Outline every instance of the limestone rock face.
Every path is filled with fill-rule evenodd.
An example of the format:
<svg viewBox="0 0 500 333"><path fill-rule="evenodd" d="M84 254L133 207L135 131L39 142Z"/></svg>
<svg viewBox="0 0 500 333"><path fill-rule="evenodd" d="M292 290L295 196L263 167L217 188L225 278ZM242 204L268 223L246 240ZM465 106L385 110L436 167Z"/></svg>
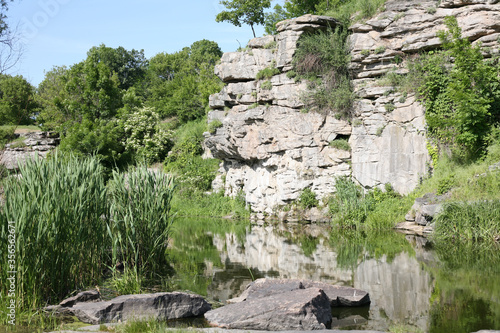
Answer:
<svg viewBox="0 0 500 333"><path fill-rule="evenodd" d="M58 133L52 132L33 132L31 133L22 134L25 139L20 146L15 146L11 144L7 144L4 151L1 153L0 160L0 164L3 164L8 170L17 170L20 164L24 164L29 159L44 158L48 152L56 148L60 141Z"/></svg>
<svg viewBox="0 0 500 333"><path fill-rule="evenodd" d="M353 25L350 37L352 82L357 99L353 111L354 117L349 122L336 119L333 114L303 113L304 107L301 97L307 90L307 83L294 81L286 73L292 69L292 61L299 39L304 32L334 27L338 22L327 17L309 15L278 23L278 35L252 39L244 51L225 54L214 72L227 84L220 93L210 97L209 121L219 120L224 124L213 134L206 134L205 145L212 155L223 160L217 180L214 184L227 195L234 196L242 192L255 213L272 213L278 208L297 199L304 188L310 188L320 199L334 192L335 178L341 176L351 176L367 190L390 183L396 191L405 194L413 190L427 172L430 161L426 147L425 110L415 96L398 93L380 78L390 71L401 74L407 73L406 58L421 51L439 47L441 43L435 33L445 29L444 18L449 15L456 16L464 35L475 43L482 42L486 57L499 54L500 26L500 1L493 0L387 0L384 10L368 21ZM337 150L331 142L338 139L349 140L350 151ZM273 68L277 75L256 81L257 73L266 68Z"/></svg>

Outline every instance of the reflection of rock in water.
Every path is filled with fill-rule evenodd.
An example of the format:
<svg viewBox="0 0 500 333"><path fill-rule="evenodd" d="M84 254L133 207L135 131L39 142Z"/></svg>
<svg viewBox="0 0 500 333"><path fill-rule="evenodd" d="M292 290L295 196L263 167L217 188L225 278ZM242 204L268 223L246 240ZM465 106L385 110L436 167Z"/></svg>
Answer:
<svg viewBox="0 0 500 333"><path fill-rule="evenodd" d="M432 290L432 278L421 266L420 262L433 261L432 253L427 251L424 246L415 246L416 258L404 252L399 254L389 263L385 256L380 259L371 259L367 254L365 260L360 262L354 270L338 268L337 255L320 236L315 250L309 255L305 255L300 245L292 242L293 232L282 226L253 226L243 240L238 240L234 234L214 235L213 243L220 253L222 261L229 270L225 272L213 272L213 281L208 294L223 301L240 294L251 280L248 268L251 268L255 279L259 277L272 277L315 280L338 285L352 286L369 292L372 304L363 311L370 312L363 314L350 312L334 315L334 327L350 327L368 329L387 329L394 323L409 323L426 331L429 323L429 301ZM322 234L315 230L315 236ZM329 232L324 230L323 235ZM304 233L303 228L299 233Z"/></svg>
<svg viewBox="0 0 500 333"><path fill-rule="evenodd" d="M336 253L323 244L323 240L320 239L315 251L308 257L298 244L294 244L287 238L279 235L273 226L253 226L251 231L247 235L242 245L233 234L226 234L225 238L218 236L214 237L213 243L220 252L222 261L228 261L234 263L240 263L244 266L254 268L263 273L265 277L270 277L267 272L278 272L280 278L295 278L315 280L342 285L352 285L352 273L348 270L337 268Z"/></svg>
<svg viewBox="0 0 500 333"><path fill-rule="evenodd" d="M381 322L386 322L388 318L393 322L407 322L417 326L426 332L429 321L429 312L430 308L429 301L432 291L432 279L428 272L424 270L415 257L411 257L406 253L399 253L392 262L388 262L386 258L365 260L358 266L354 274L354 284L355 288L363 289L369 292L372 301L370 311L370 320L368 328L373 327L380 327Z"/></svg>
<svg viewBox="0 0 500 333"><path fill-rule="evenodd" d="M370 306L366 305L367 306L355 307L342 307L332 308L332 316L333 318L331 327L332 329L339 328L356 327L360 325L368 323Z"/></svg>

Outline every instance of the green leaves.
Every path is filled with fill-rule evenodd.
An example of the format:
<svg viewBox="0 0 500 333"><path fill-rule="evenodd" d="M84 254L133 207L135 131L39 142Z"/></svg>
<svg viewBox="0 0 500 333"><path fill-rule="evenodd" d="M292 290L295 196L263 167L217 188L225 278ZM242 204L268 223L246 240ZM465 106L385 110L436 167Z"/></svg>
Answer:
<svg viewBox="0 0 500 333"><path fill-rule="evenodd" d="M424 101L426 109L426 120L431 134L441 142L450 146L455 157L463 161L473 160L482 156L485 151L486 138L493 125L499 121L500 111L499 61L484 61L479 44L472 46L468 39L461 36L461 31L455 17L446 17L445 22L449 31L441 31L437 34L443 42L444 51L424 57L418 70L422 72L424 79L419 91ZM453 58L453 66L448 65Z"/></svg>
<svg viewBox="0 0 500 333"><path fill-rule="evenodd" d="M219 2L226 7L229 11L223 11L216 16L216 21L219 22L226 21L236 26L240 27L242 23L250 25L252 29L254 37L256 37L254 29L255 24L261 25L264 24L265 17L264 13L264 9L271 7L271 0L223 0Z"/></svg>

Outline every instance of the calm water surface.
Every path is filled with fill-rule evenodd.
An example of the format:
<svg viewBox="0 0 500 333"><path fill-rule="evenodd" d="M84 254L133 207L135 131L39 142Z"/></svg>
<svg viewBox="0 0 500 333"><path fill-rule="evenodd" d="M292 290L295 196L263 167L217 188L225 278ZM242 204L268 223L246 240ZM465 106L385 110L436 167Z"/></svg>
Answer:
<svg viewBox="0 0 500 333"><path fill-rule="evenodd" d="M396 233L334 232L328 226L318 225L290 224L260 225L220 220L194 219L178 219L174 227L170 252L172 267L176 272L171 282L177 288L194 291L220 303L239 295L252 280L263 277L274 278L295 278L308 279L363 289L369 292L372 302L370 306L352 309L334 309L333 328L388 330L395 326L418 332L473 332L483 329L500 329L500 253L497 247L460 247L452 244L442 248L433 247L424 238Z"/></svg>

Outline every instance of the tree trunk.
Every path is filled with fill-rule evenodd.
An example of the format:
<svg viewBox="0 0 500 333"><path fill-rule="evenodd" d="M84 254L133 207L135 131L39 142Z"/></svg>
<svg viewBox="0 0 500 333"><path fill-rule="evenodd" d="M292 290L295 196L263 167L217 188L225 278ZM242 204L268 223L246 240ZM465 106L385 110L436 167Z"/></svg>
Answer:
<svg viewBox="0 0 500 333"><path fill-rule="evenodd" d="M253 24L250 24L251 26L254 37L255 39L256 37L256 36Z"/></svg>

